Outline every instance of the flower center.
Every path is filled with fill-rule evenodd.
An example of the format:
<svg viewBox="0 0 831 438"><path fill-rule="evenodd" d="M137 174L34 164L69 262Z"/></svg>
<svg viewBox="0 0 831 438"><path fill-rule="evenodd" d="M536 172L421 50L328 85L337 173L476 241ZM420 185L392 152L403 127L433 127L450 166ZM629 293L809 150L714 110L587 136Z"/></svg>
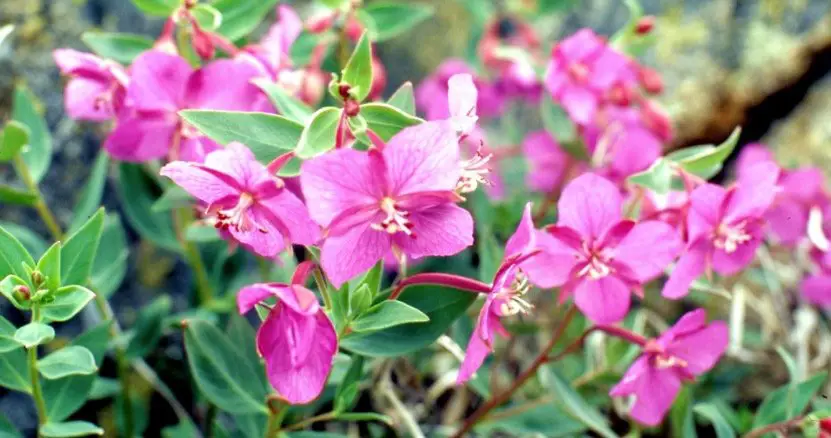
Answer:
<svg viewBox="0 0 831 438"><path fill-rule="evenodd" d="M190 139L198 137L202 135L200 131L193 125L189 123L183 119L181 119L180 124L180 132L183 138Z"/></svg>
<svg viewBox="0 0 831 438"><path fill-rule="evenodd" d="M608 276L612 271L612 270L609 264L611 261L611 256L604 250L599 250L588 245L585 241L583 244L583 252L582 257L585 257L585 266L578 272L578 276L582 277L587 276L592 279L595 280Z"/></svg>
<svg viewBox="0 0 831 438"><path fill-rule="evenodd" d="M530 284L526 275L520 269L516 274L510 286L502 289L497 294L497 299L502 301L497 309L500 316L511 316L520 313L527 314L534 306L525 300L523 296L527 294L530 289Z"/></svg>
<svg viewBox="0 0 831 438"><path fill-rule="evenodd" d="M587 80L590 72L588 67L584 64L579 62L571 62L568 67L568 73L572 80L578 83L585 83Z"/></svg>
<svg viewBox="0 0 831 438"><path fill-rule="evenodd" d="M481 150L481 144L475 155L470 159L461 162L461 175L455 189L457 193L461 194L466 193L470 193L476 190L481 183L487 185L491 182L486 178L490 171L488 164L493 155L491 154L484 155Z"/></svg>
<svg viewBox="0 0 831 438"><path fill-rule="evenodd" d="M649 340L644 347L644 353L651 354L654 366L660 369L664 369L674 367L686 368L688 364L685 360L669 354L665 351L664 347L654 340Z"/></svg>
<svg viewBox="0 0 831 438"><path fill-rule="evenodd" d="M408 236L415 237L415 235L412 231L413 224L407 219L409 212L398 209L395 200L389 197L384 197L380 202L380 208L387 216L379 223L370 224L372 228L379 231L384 231L390 234L394 234L400 231Z"/></svg>
<svg viewBox="0 0 831 438"><path fill-rule="evenodd" d="M240 197L238 203L232 208L220 210L215 212L216 219L215 228L226 230L233 227L236 231L247 232L257 227L246 211L254 204L254 200L253 196L247 193L243 193ZM259 227L258 230L262 233L268 232L265 228Z"/></svg>
<svg viewBox="0 0 831 438"><path fill-rule="evenodd" d="M720 249L729 254L735 252L741 244L743 244L751 240L752 236L747 233L746 229L746 222L744 221L732 226L721 223L716 230L713 242L715 247Z"/></svg>

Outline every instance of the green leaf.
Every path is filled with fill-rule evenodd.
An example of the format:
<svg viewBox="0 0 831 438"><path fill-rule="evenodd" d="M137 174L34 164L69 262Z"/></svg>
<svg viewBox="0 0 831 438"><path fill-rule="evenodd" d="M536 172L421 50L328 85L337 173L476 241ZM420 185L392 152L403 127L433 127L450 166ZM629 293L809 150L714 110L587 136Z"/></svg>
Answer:
<svg viewBox="0 0 831 438"><path fill-rule="evenodd" d="M502 436L496 435L497 431L510 434L512 436L543 436L547 438L569 438L587 436L581 432L588 430L586 426L570 417L554 403L550 403L526 410L515 410L510 407L499 410L494 410L492 416L500 418L496 421L489 421L487 417L474 428L482 436ZM508 417L501 417L509 411L517 413Z"/></svg>
<svg viewBox="0 0 831 438"><path fill-rule="evenodd" d="M179 186L174 185L166 188L161 197L155 202L151 208L152 212L163 212L173 210L182 207L189 207L195 204L195 200L189 193Z"/></svg>
<svg viewBox="0 0 831 438"><path fill-rule="evenodd" d="M164 318L170 313L172 306L172 302L169 296L163 295L154 300L140 311L135 324L126 352L127 357L131 359L143 357L154 349L162 335Z"/></svg>
<svg viewBox="0 0 831 438"><path fill-rule="evenodd" d="M129 252L127 248L125 232L117 215L108 215L105 222L104 228L92 269L90 284L96 292L106 298L112 295L122 282L126 274Z"/></svg>
<svg viewBox="0 0 831 438"><path fill-rule="evenodd" d="M160 431L162 438L186 438L195 437L200 435L199 431L193 423L187 418L186 418L175 426L166 427Z"/></svg>
<svg viewBox="0 0 831 438"><path fill-rule="evenodd" d="M350 325L354 332L369 332L376 331L404 324L417 323L421 323L429 321L429 317L419 310L405 303L395 300L385 300L369 309Z"/></svg>
<svg viewBox="0 0 831 438"><path fill-rule="evenodd" d="M21 190L5 185L0 184L0 203L29 206L34 205L37 201L38 198L36 194Z"/></svg>
<svg viewBox="0 0 831 438"><path fill-rule="evenodd" d="M681 389L672 406L670 411L669 418L672 433L671 436L682 438L696 438L697 436L692 407L693 406L692 389L690 386L686 386Z"/></svg>
<svg viewBox="0 0 831 438"><path fill-rule="evenodd" d="M12 115L12 119L24 125L29 129L29 148L22 153L23 157L29 169L33 179L37 182L41 180L47 171L51 162L52 150L52 140L46 122L43 117L36 109L36 97L22 85L15 88Z"/></svg>
<svg viewBox="0 0 831 438"><path fill-rule="evenodd" d="M264 403L268 392L261 384L264 371L260 361L252 362L237 354L239 347L234 345L224 333L207 322L199 320L188 321L184 332L186 351L191 372L200 390L210 402L225 411L238 414L257 413L268 413Z"/></svg>
<svg viewBox="0 0 831 438"><path fill-rule="evenodd" d="M685 170L704 179L709 179L720 171L725 161L731 154L737 145L742 129L737 127L725 141L718 146L712 145L708 145L694 146L676 151L667 155L666 159L673 161L679 165Z"/></svg>
<svg viewBox="0 0 831 438"><path fill-rule="evenodd" d="M73 375L89 375L95 373L98 369L93 356L91 352L84 347L78 346L67 346L48 355L37 362L37 367L41 374L47 379L54 380Z"/></svg>
<svg viewBox="0 0 831 438"><path fill-rule="evenodd" d="M692 409L695 413L704 418L714 427L717 438L733 438L736 436L735 432L716 406L710 403L699 403Z"/></svg>
<svg viewBox="0 0 831 438"><path fill-rule="evenodd" d="M103 208L99 208L97 212L82 226L66 240L60 251L61 267L61 276L63 284L86 284L91 274L92 268L104 227L105 213Z"/></svg>
<svg viewBox="0 0 831 438"><path fill-rule="evenodd" d="M785 364L788 370L790 378L791 384L795 384L801 381L801 375L794 359L791 355L785 348L780 345L776 347L776 351L780 356Z"/></svg>
<svg viewBox="0 0 831 438"><path fill-rule="evenodd" d="M11 222L0 222L0 228L4 229L16 238L30 254L38 258L48 249L48 245L42 236L25 227ZM0 266L2 266L2 259L0 259ZM0 271L0 276L4 275Z"/></svg>
<svg viewBox="0 0 831 438"><path fill-rule="evenodd" d="M364 24L372 30L370 34L372 40L378 42L393 38L410 30L433 15L434 11L433 7L423 4L405 2L393 3L388 3L374 2L361 9L372 21Z"/></svg>
<svg viewBox="0 0 831 438"><path fill-rule="evenodd" d="M363 284L357 287L349 289L349 307L347 313L350 317L356 317L368 309L372 303L373 299L372 293L367 284Z"/></svg>
<svg viewBox="0 0 831 438"><path fill-rule="evenodd" d="M12 120L5 125L0 138L0 162L4 162L12 160L29 142L29 129L25 124Z"/></svg>
<svg viewBox="0 0 831 438"><path fill-rule="evenodd" d="M222 13L214 7L208 4L203 3L199 3L190 9L190 11L203 30L212 32L217 30L221 26L223 19Z"/></svg>
<svg viewBox="0 0 831 438"><path fill-rule="evenodd" d="M296 149L295 153L299 158L306 159L322 154L333 148L334 149L337 126L341 116L341 110L333 107L325 107L316 111L313 115L310 122L303 130Z"/></svg>
<svg viewBox="0 0 831 438"><path fill-rule="evenodd" d="M259 0L255 1L227 0L218 0L212 4L222 15L222 23L218 30L218 32L233 41L239 40L255 30L269 12L272 10L279 0Z"/></svg>
<svg viewBox="0 0 831 438"><path fill-rule="evenodd" d="M93 400L98 400L111 398L117 395L121 390L120 382L116 379L99 377L95 377L91 389L89 390L88 399Z"/></svg>
<svg viewBox="0 0 831 438"><path fill-rule="evenodd" d="M341 413L350 410L353 406L358 393L358 387L363 374L363 369L364 361L362 356L356 354L352 356L351 362L350 366L341 382L338 386L335 394L334 403L334 411Z"/></svg>
<svg viewBox="0 0 831 438"><path fill-rule="evenodd" d="M365 31L357 44L342 73L341 83L349 84L353 89L354 96L359 102L364 100L368 95L370 91L373 78L372 63L372 49L369 37Z"/></svg>
<svg viewBox="0 0 831 438"><path fill-rule="evenodd" d="M540 113L545 130L554 138L555 138L563 149L565 151L574 158L583 161L587 161L589 157L588 152L578 137L575 125L568 116L564 109L550 98L545 98L541 99L540 108Z"/></svg>
<svg viewBox="0 0 831 438"><path fill-rule="evenodd" d="M0 315L0 353L5 353L20 348L21 345L15 340L14 336L17 329L14 325L5 318Z"/></svg>
<svg viewBox="0 0 831 438"><path fill-rule="evenodd" d="M0 386L13 390L27 393L31 393L31 382L27 360L27 356L23 349L17 349L6 353L0 354Z"/></svg>
<svg viewBox="0 0 831 438"><path fill-rule="evenodd" d="M265 428L267 420L267 416L262 414L253 414L249 415L237 415L233 416L235 425L243 438L260 438L264 436Z"/></svg>
<svg viewBox="0 0 831 438"><path fill-rule="evenodd" d="M12 423L0 412L0 438L22 438L22 436ZM2 39L0 39L0 43L2 43Z"/></svg>
<svg viewBox="0 0 831 438"><path fill-rule="evenodd" d="M416 112L416 108L413 87L412 82L407 81L398 88L389 99L386 103L398 109L411 116L415 116Z"/></svg>
<svg viewBox="0 0 831 438"><path fill-rule="evenodd" d="M571 386L559 373L555 368L549 366L550 372L546 376L544 385L555 395L555 402L559 405L571 416L584 424L600 436L616 438L617 436L610 428L605 419L596 408L591 405L576 391Z"/></svg>
<svg viewBox="0 0 831 438"><path fill-rule="evenodd" d="M266 94L273 105L278 109L279 113L292 120L304 125L310 120L315 110L295 97L289 94L280 86L265 78L258 78L251 81Z"/></svg>
<svg viewBox="0 0 831 438"><path fill-rule="evenodd" d="M50 326L45 324L34 322L30 323L17 329L14 335L14 339L23 346L28 349L35 346L43 344L54 339L55 334L54 329Z"/></svg>
<svg viewBox="0 0 831 438"><path fill-rule="evenodd" d="M120 162L119 167L118 190L121 196L123 208L129 223L142 237L165 249L172 251L179 251L179 246L173 228L172 218L170 214L153 212L152 205L157 201L159 189L154 181L145 174L140 165Z"/></svg>
<svg viewBox="0 0 831 438"><path fill-rule="evenodd" d="M55 423L48 423L41 427L39 431L40 435L46 438L83 437L93 435L101 436L104 434L104 430L97 426L91 423L83 421L69 421L71 422Z"/></svg>
<svg viewBox="0 0 831 438"><path fill-rule="evenodd" d="M69 320L84 308L95 296L93 292L81 286L75 285L63 286L57 290L53 301L41 306L42 318L47 322L58 321L60 322Z"/></svg>
<svg viewBox="0 0 831 438"><path fill-rule="evenodd" d="M383 261L379 261L372 269L367 272L358 284L358 288L365 283L368 287L372 297L376 297L379 293L384 273L384 266Z"/></svg>
<svg viewBox="0 0 831 438"><path fill-rule="evenodd" d="M757 410L753 423L753 429L771 424L789 420L803 412L819 390L820 390L827 377L828 373L823 372L795 385L787 384L778 388L767 395Z"/></svg>
<svg viewBox="0 0 831 438"><path fill-rule="evenodd" d="M60 242L56 242L42 255L37 264L36 270L42 274L45 279L44 284L51 293L55 291L61 286L61 246Z"/></svg>
<svg viewBox="0 0 831 438"><path fill-rule="evenodd" d="M241 142L250 148L258 160L262 162L268 162L281 155L294 149L300 140L303 129L303 125L285 117L265 113L205 110L180 111L180 115L206 135L221 144L227 144L233 141Z"/></svg>
<svg viewBox="0 0 831 438"><path fill-rule="evenodd" d="M21 278L28 278L29 274L23 266L25 264L34 267L35 263L31 256L22 244L10 233L6 230L0 227L0 248L4 248L0 253L0 278L12 274L16 275Z"/></svg>
<svg viewBox="0 0 831 438"><path fill-rule="evenodd" d="M146 37L141 35L125 33L112 33L92 31L86 31L81 36L82 41L97 54L104 58L111 59L122 64L129 65L139 55L143 52L152 49L153 45L153 41Z"/></svg>
<svg viewBox="0 0 831 438"><path fill-rule="evenodd" d="M98 378L94 375L76 375L54 380L46 380L42 381L43 393L47 407L48 418L54 422L64 420L84 405L88 395L92 395L94 383ZM85 332L73 340L71 345L85 347L91 352L96 362L100 366L108 346L110 323L106 321ZM116 391L120 388L116 383Z"/></svg>
<svg viewBox="0 0 831 438"><path fill-rule="evenodd" d="M342 6L343 6L346 1L347 0L320 0L320 4L321 3L325 6L331 9L338 9Z"/></svg>
<svg viewBox="0 0 831 438"><path fill-rule="evenodd" d="M389 141L392 137L406 127L413 126L422 123L422 119L412 116L401 110L391 105L382 103L369 103L361 106L361 115L365 118L369 128L385 141Z"/></svg>
<svg viewBox="0 0 831 438"><path fill-rule="evenodd" d="M203 243L221 240L221 237L215 227L208 224L193 222L185 229L185 238L187 241Z"/></svg>
<svg viewBox="0 0 831 438"><path fill-rule="evenodd" d="M161 16L170 16L175 9L181 4L181 0L132 0L133 4L139 9L147 14Z"/></svg>
<svg viewBox="0 0 831 438"><path fill-rule="evenodd" d="M32 286L27 282L15 275L7 275L0 283L0 292L7 299L17 308L23 310L28 310L31 306L31 300L23 301L18 301L14 293L14 289L19 286L27 287L31 290Z"/></svg>
<svg viewBox="0 0 831 438"><path fill-rule="evenodd" d="M101 204L104 190L107 179L109 166L109 157L105 150L101 150L98 155L94 163L86 184L73 210L73 218L68 231L74 232L87 222L92 215L94 214Z"/></svg>
<svg viewBox="0 0 831 438"><path fill-rule="evenodd" d="M648 169L632 175L628 177L629 183L639 185L649 189L659 194L667 194L671 189L674 172L671 166L665 158L659 157Z"/></svg>
<svg viewBox="0 0 831 438"><path fill-rule="evenodd" d="M371 333L353 333L346 336L341 340L341 346L350 351L369 357L383 357L400 356L418 350L431 344L450 327L453 322L465 311L476 298L474 294L449 288L426 286L413 286L405 290L398 300L421 311L429 317L429 322L405 324Z"/></svg>

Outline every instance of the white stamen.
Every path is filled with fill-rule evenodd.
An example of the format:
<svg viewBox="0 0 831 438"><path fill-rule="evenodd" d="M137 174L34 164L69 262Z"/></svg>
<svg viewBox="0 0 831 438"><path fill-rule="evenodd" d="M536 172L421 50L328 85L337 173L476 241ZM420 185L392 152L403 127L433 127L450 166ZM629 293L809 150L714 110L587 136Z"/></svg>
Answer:
<svg viewBox="0 0 831 438"><path fill-rule="evenodd" d="M247 193L243 193L240 198L237 204L232 208L221 210L215 212L216 220L215 227L219 229L227 229L231 227L240 232L247 232L253 229L255 225L246 211L254 204L254 197ZM258 230L263 233L268 233L265 228L260 227Z"/></svg>
<svg viewBox="0 0 831 438"><path fill-rule="evenodd" d="M481 149L481 144L475 155L470 159L461 162L461 175L456 187L456 192L460 194L473 192L478 188L479 184L491 184L486 176L490 173L490 169L487 164L493 156L492 154L483 155Z"/></svg>
<svg viewBox="0 0 831 438"><path fill-rule="evenodd" d="M414 236L412 229L412 224L407 218L409 212L398 209L396 205L395 200L389 197L386 197L381 200L380 205L381 210L386 213L386 217L379 223L375 223L371 224L371 228L378 231L384 231L390 234L394 234L400 231L409 236Z"/></svg>
<svg viewBox="0 0 831 438"><path fill-rule="evenodd" d="M740 245L749 241L753 238L745 231L746 223L743 221L733 226L729 226L725 224L720 224L715 233L715 237L713 241L714 246L730 254L736 251Z"/></svg>

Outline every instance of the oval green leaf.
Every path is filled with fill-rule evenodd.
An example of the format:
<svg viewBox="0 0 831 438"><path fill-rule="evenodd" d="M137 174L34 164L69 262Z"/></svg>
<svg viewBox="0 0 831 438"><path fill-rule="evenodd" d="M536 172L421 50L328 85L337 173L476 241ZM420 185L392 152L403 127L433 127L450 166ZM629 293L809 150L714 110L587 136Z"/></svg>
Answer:
<svg viewBox="0 0 831 438"><path fill-rule="evenodd" d="M371 332L385 329L403 324L422 323L429 321L429 317L421 311L405 303L395 300L386 300L370 308L357 319L351 323L350 327L355 332ZM414 330L418 328L413 326Z"/></svg>
<svg viewBox="0 0 831 438"><path fill-rule="evenodd" d="M372 49L370 39L365 31L356 46L342 73L341 83L349 84L352 87L355 98L360 102L364 100L368 95L371 88L373 78L372 63Z"/></svg>
<svg viewBox="0 0 831 438"><path fill-rule="evenodd" d="M385 141L389 141L392 137L406 127L413 126L422 123L422 119L412 116L401 110L391 105L382 103L370 103L361 106L361 115L364 117L369 128Z"/></svg>
<svg viewBox="0 0 831 438"><path fill-rule="evenodd" d="M73 234L69 237L63 245L60 252L61 260L61 275L62 283L67 285L80 284L86 284L91 274L93 263L98 249L104 226L105 214L103 207L99 209L93 216Z"/></svg>
<svg viewBox="0 0 831 438"><path fill-rule="evenodd" d="M47 379L54 380L73 375L89 375L95 373L98 369L92 354L87 348L80 346L67 346L48 355L37 362L37 367L40 373Z"/></svg>
<svg viewBox="0 0 831 438"><path fill-rule="evenodd" d="M17 329L14 335L14 340L22 345L27 349L47 342L54 339L55 333L54 329L50 326L42 323L33 322Z"/></svg>
<svg viewBox="0 0 831 438"><path fill-rule="evenodd" d="M295 153L299 158L306 159L322 154L333 148L334 149L337 126L341 116L341 110L333 107L326 107L320 109L314 113L309 123L303 130Z"/></svg>
<svg viewBox="0 0 831 438"><path fill-rule="evenodd" d="M97 426L91 423L83 421L72 421L60 423L48 423L40 428L39 433L43 438L59 438L82 437L93 435L100 436L104 434L104 430Z"/></svg>
<svg viewBox="0 0 831 438"><path fill-rule="evenodd" d="M136 57L145 51L150 50L153 46L153 41L145 36L135 34L121 33L109 33L103 32L90 31L82 33L81 40L97 54L104 58L111 59L119 63L127 65L133 62Z"/></svg>
<svg viewBox="0 0 831 438"><path fill-rule="evenodd" d="M129 223L142 237L165 249L172 251L179 251L179 247L173 228L171 214L152 212L152 206L158 198L159 189L153 180L147 176L139 165L127 163L120 163L119 168L118 188L121 196L123 208Z"/></svg>
<svg viewBox="0 0 831 438"><path fill-rule="evenodd" d="M429 5L410 2L374 2L361 9L363 18L369 18L363 20L365 25L370 29L370 35L373 41L379 42L396 37L410 30L433 15L434 9Z"/></svg>
<svg viewBox="0 0 831 438"><path fill-rule="evenodd" d="M46 322L58 321L60 322L69 320L84 308L95 296L93 292L81 286L75 285L60 287L56 292L54 301L41 306L41 314Z"/></svg>
<svg viewBox="0 0 831 438"><path fill-rule="evenodd" d="M0 227L0 248L4 248L0 253L0 278L12 274L16 275L21 278L28 278L29 275L23 266L25 264L32 267L36 266L34 260L22 244L10 233L6 230Z"/></svg>
<svg viewBox="0 0 831 438"><path fill-rule="evenodd" d="M304 125L310 120L315 110L295 97L287 93L283 88L271 81L265 78L258 78L251 81L268 96L270 101L278 110L281 114L290 119Z"/></svg>
<svg viewBox="0 0 831 438"><path fill-rule="evenodd" d="M22 152L24 160L29 168L32 178L38 183L48 171L52 156L52 140L44 117L37 109L37 98L24 86L15 87L12 114L12 119L24 125L29 129L29 148Z"/></svg>

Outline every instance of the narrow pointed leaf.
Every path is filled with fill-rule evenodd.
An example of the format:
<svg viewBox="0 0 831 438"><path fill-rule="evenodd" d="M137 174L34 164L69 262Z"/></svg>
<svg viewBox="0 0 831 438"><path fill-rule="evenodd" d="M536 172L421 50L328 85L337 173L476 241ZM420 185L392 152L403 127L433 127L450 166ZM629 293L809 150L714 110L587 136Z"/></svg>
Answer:
<svg viewBox="0 0 831 438"><path fill-rule="evenodd" d="M146 37L141 35L124 33L111 33L92 31L82 33L81 37L82 41L96 53L101 57L111 59L119 63L127 65L133 62L136 57L145 51L150 50L153 46L153 41Z"/></svg>
<svg viewBox="0 0 831 438"><path fill-rule="evenodd" d="M365 119L369 128L385 141L389 141L392 137L406 127L413 126L422 123L422 119L412 116L401 110L391 105L382 103L370 103L361 106L361 114Z"/></svg>
<svg viewBox="0 0 831 438"><path fill-rule="evenodd" d="M305 125L311 118L315 110L295 97L287 93L283 88L267 79L263 78L259 78L251 81L266 94L273 105L278 109L281 114L290 119Z"/></svg>
<svg viewBox="0 0 831 438"><path fill-rule="evenodd" d="M101 436L104 434L104 430L97 426L91 423L82 421L71 421L62 423L47 423L39 430L39 434L45 438L67 438L74 437Z"/></svg>
<svg viewBox="0 0 831 438"><path fill-rule="evenodd" d="M109 156L103 149L99 153L94 163L86 184L73 210L73 218L69 228L69 232L73 233L86 223L101 205L105 186L107 181L109 166Z"/></svg>
<svg viewBox="0 0 831 438"><path fill-rule="evenodd" d="M63 284L86 284L90 276L94 260L98 249L104 226L105 213L103 208L99 208L97 212L82 226L66 240L61 249L61 276Z"/></svg>
<svg viewBox="0 0 831 438"><path fill-rule="evenodd" d="M44 117L37 109L37 99L25 86L19 86L15 89L13 102L12 119L26 126L29 130L28 147L23 153L23 157L29 169L33 179L38 183L48 171L52 156L52 140Z"/></svg>
<svg viewBox="0 0 831 438"><path fill-rule="evenodd" d="M0 226L0 246L3 250L0 253L0 277L4 277L10 274L14 274L22 278L28 278L28 272L23 268L23 264L35 267L35 262L23 245L10 233Z"/></svg>
<svg viewBox="0 0 831 438"><path fill-rule="evenodd" d="M367 332L376 331L404 324L417 323L423 323L429 321L429 317L419 310L405 303L395 300L385 300L369 309L350 325L353 331L358 332Z"/></svg>
<svg viewBox="0 0 831 438"><path fill-rule="evenodd" d="M409 115L414 116L416 112L415 103L414 92L412 83L408 81L399 87L388 100L386 103L400 110Z"/></svg>
<svg viewBox="0 0 831 438"><path fill-rule="evenodd" d="M371 86L373 78L372 65L372 49L369 36L365 32L359 40L355 48L342 73L341 82L348 84L356 90L356 98L359 102L364 100L368 96Z"/></svg>

